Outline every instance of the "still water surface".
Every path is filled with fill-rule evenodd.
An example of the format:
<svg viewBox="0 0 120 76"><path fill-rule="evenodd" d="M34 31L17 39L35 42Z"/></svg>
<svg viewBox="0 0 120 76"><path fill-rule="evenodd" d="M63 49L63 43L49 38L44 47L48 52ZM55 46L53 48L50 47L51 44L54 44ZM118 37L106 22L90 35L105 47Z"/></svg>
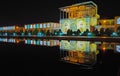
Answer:
<svg viewBox="0 0 120 76"><path fill-rule="evenodd" d="M14 59L9 59L7 60L11 62L11 64L13 63L12 61L24 62L25 63L21 63L22 64L24 65L23 69L25 70L23 71L29 70L31 66L32 68L31 72L32 71L33 73L33 69L37 71L39 71L37 67L42 67L42 65L45 66L42 72L47 72L52 73L51 76L54 72L63 73L63 71L65 75L70 75L74 74L75 71L76 75L78 73L82 70L81 74L82 73L90 73L90 75L96 75L98 74L97 73L104 76L107 75L114 76L118 76L120 68L120 43L114 42L93 41L88 41L70 40L59 40L35 39L28 39L6 38L0 38L1 46L0 46L2 49L6 47L6 48L15 49L17 48L17 52L18 48L22 51L27 51L20 53L22 52L17 53L14 51L9 50L8 54L9 58L10 57ZM51 70L51 68L54 69L52 72L50 72ZM44 63L39 63L39 61L42 62ZM11 54L13 56L9 56ZM14 58L15 56L17 59ZM19 64L20 66L20 63L19 63L16 64ZM52 67L53 65L55 68ZM16 66L19 68L21 68L17 66ZM15 68L15 66L12 67ZM8 73L11 74L11 73L12 72ZM28 51L31 50L33 51ZM20 56L23 55L25 56ZM34 68L33 65L35 66ZM73 73L68 73L71 72ZM6 55L5 53L4 55ZM31 63L29 63L30 61ZM17 72L16 74L18 74ZM96 74L94 74L95 72ZM31 58L28 58L29 57ZM60 67L61 66L63 67ZM45 69L47 70L44 70ZM60 70L61 69L63 70Z"/></svg>

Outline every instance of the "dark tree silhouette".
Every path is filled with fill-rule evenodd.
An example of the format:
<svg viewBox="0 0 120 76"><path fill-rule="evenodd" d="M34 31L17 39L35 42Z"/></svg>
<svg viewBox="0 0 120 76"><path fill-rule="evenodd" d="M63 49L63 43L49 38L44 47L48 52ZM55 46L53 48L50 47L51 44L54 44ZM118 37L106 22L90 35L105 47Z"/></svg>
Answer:
<svg viewBox="0 0 120 76"><path fill-rule="evenodd" d="M104 28L101 28L100 31L100 36L103 36L104 34Z"/></svg>
<svg viewBox="0 0 120 76"><path fill-rule="evenodd" d="M119 26L116 31L119 36L120 36L120 26Z"/></svg>
<svg viewBox="0 0 120 76"><path fill-rule="evenodd" d="M46 35L49 36L50 36L51 32L50 34L50 30L47 30Z"/></svg>
<svg viewBox="0 0 120 76"><path fill-rule="evenodd" d="M76 33L77 36L79 36L81 32L79 29L78 29Z"/></svg>
<svg viewBox="0 0 120 76"><path fill-rule="evenodd" d="M68 29L67 32L67 36L71 36L72 34L72 30Z"/></svg>
<svg viewBox="0 0 120 76"><path fill-rule="evenodd" d="M107 28L106 30L105 28L105 33L107 36L111 36L111 35L114 31L111 29Z"/></svg>
<svg viewBox="0 0 120 76"><path fill-rule="evenodd" d="M99 32L98 29L95 29L92 33L96 35L94 36L99 36Z"/></svg>

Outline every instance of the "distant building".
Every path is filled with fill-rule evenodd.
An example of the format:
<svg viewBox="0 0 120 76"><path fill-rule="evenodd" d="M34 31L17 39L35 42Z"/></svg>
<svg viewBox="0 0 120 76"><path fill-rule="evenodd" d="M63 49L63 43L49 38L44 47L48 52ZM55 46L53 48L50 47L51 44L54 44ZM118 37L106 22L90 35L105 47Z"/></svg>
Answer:
<svg viewBox="0 0 120 76"><path fill-rule="evenodd" d="M29 24L25 24L24 26L25 30L30 31L34 31L36 28L39 33L41 30L44 30L46 33L49 29L51 33L52 32L55 30L59 30L60 28L60 27L59 23L51 22L47 22L45 23L41 23Z"/></svg>
<svg viewBox="0 0 120 76"><path fill-rule="evenodd" d="M99 25L95 26L96 30L97 28L99 32L101 28L107 29L107 28L111 29L116 32L119 31L120 31L120 16L115 16L115 18L113 19L98 19L98 20L97 24Z"/></svg>

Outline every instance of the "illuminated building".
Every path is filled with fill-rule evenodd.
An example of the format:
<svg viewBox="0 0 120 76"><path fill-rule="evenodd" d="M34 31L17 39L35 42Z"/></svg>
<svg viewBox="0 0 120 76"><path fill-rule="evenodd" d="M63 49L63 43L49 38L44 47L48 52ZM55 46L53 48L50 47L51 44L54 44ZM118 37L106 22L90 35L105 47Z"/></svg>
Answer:
<svg viewBox="0 0 120 76"><path fill-rule="evenodd" d="M92 27L97 25L97 20L99 17L99 15L97 13L97 6L94 2L90 1L86 2L85 2L72 5L64 7L59 8L60 10L60 26L63 33L66 34L68 30L69 29L73 31L81 30L79 31L83 32L86 31L87 28L89 31L92 31L91 28Z"/></svg>
<svg viewBox="0 0 120 76"><path fill-rule="evenodd" d="M16 33L22 32L20 31L24 29L24 27L20 27L17 25L13 25L15 26L8 26L0 27L0 34L4 36L7 36L12 35L16 36Z"/></svg>
<svg viewBox="0 0 120 76"><path fill-rule="evenodd" d="M120 16L115 16L115 18L113 19L99 19L98 22L98 26L96 27L98 30L99 32L101 28L107 29L107 28L111 29L116 32L119 31L120 31Z"/></svg>
<svg viewBox="0 0 120 76"><path fill-rule="evenodd" d="M120 36L120 16L115 16L115 18L113 19L98 19L101 17L98 14L98 8L96 4L95 3L91 1L86 1L88 2L84 2L75 4L72 5L59 8L60 10L60 18L59 23L55 22L38 23L29 24L25 24L23 27L19 27L18 25L2 27L0 27L0 35L3 36L7 36L12 35L17 36L15 35L24 36L30 36L34 35L41 36L59 36L66 35L70 29L70 33L72 30L72 34L69 35L74 35L75 32L80 31L80 33L75 35L77 35L78 36L84 35L83 36L101 36L105 34L100 34L101 27L102 28L104 28L104 31L109 28L112 32L112 35L110 34L106 36L116 36ZM96 28L98 31L97 35L96 33ZM84 34L87 30L87 34Z"/></svg>
<svg viewBox="0 0 120 76"><path fill-rule="evenodd" d="M36 30L38 32L40 32L42 29L45 33L46 32L49 30L51 32L53 32L55 30L59 30L60 28L60 27L59 23L49 22L45 22L47 23L42 23L28 24L24 25L25 30L28 31L32 31L32 32Z"/></svg>
<svg viewBox="0 0 120 76"><path fill-rule="evenodd" d="M101 28L108 29L106 28L114 29L115 28L114 23L114 19L102 19L98 20L98 28L97 28L99 32Z"/></svg>
<svg viewBox="0 0 120 76"><path fill-rule="evenodd" d="M120 32L120 16L115 16L115 30L116 32Z"/></svg>

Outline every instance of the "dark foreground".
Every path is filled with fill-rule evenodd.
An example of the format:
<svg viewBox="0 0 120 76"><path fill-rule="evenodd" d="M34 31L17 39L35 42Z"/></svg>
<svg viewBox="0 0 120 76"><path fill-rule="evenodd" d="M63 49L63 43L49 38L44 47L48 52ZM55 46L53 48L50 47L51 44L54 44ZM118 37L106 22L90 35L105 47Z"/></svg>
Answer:
<svg viewBox="0 0 120 76"><path fill-rule="evenodd" d="M120 55L118 54L113 54L113 51L110 50L106 53L105 54L101 53L98 54L97 63L93 66L89 68L81 66L82 65L76 65L63 62L60 61L59 54L59 48L58 46L54 47L43 47L32 45L25 45L21 43L21 44L4 43L0 43L0 70L1 70L0 74L1 74L0 76L120 76L118 73L120 70Z"/></svg>

